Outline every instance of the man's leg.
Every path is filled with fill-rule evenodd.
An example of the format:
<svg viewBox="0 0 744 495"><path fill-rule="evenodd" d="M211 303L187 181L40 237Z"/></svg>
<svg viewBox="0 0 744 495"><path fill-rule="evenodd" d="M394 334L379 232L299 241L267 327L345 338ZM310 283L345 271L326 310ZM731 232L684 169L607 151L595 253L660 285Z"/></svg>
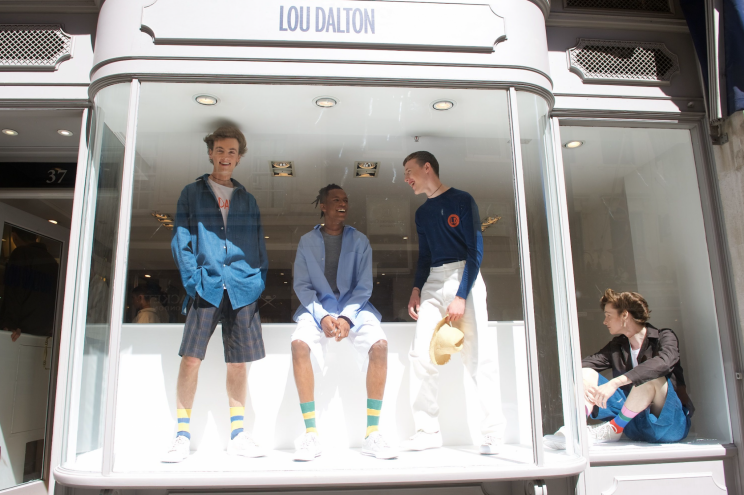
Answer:
<svg viewBox="0 0 744 495"><path fill-rule="evenodd" d="M485 415L481 425L481 432L484 438L484 442L481 447L481 454L496 454L503 442L506 426L506 419L502 411L498 359L498 349L496 329L488 327L486 289L482 278L479 274L466 302L465 312L462 319L455 323L456 327L463 331L465 339L462 351L462 360L468 372L475 382L483 411ZM444 293L453 297L460 285L462 270L457 270L458 275L449 280Z"/></svg>
<svg viewBox="0 0 744 495"><path fill-rule="evenodd" d="M295 441L296 450L294 460L299 461L312 461L321 454L322 450L317 431L314 397L314 373L311 360L311 346L322 354L321 339L325 337L322 332L314 322L301 321L291 337L291 344L293 372L300 401L300 407L306 429L305 433Z"/></svg>
<svg viewBox="0 0 744 495"><path fill-rule="evenodd" d="M668 383L666 377L660 377L638 386L633 387L625 403L625 407L637 413L640 413L650 406L650 411L654 416L659 416L664 406L666 400L668 389Z"/></svg>
<svg viewBox="0 0 744 495"><path fill-rule="evenodd" d="M183 356L180 364L177 382L177 408L178 430L178 436L184 436L190 439L190 422L191 412L197 387L199 369L202 361L198 358L189 356Z"/></svg>
<svg viewBox="0 0 744 495"><path fill-rule="evenodd" d="M366 377L367 401L367 428L365 437L369 437L371 433L379 430L379 419L386 380L387 370L387 359L388 349L386 340L379 340L369 349L369 364Z"/></svg>
<svg viewBox="0 0 744 495"><path fill-rule="evenodd" d="M227 369L226 386L230 409L231 425L231 440L239 434L244 431L243 425L247 391L247 367L246 363L227 363Z"/></svg>

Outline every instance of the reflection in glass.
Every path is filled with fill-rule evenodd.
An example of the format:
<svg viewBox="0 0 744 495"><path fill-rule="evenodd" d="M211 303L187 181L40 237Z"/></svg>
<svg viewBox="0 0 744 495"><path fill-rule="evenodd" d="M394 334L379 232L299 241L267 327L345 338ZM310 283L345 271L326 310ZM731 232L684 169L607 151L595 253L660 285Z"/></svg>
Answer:
<svg viewBox="0 0 744 495"><path fill-rule="evenodd" d="M6 223L3 227L0 251L0 380L0 456L0 490L42 477L45 446L45 435L55 320L60 257L63 243Z"/></svg>
<svg viewBox="0 0 744 495"><path fill-rule="evenodd" d="M89 163L86 173L86 202L84 209L82 248L80 252L74 325L85 332L76 333L74 345L75 352L72 373L69 416L67 424L63 462L68 463L78 461L77 468L100 470L106 393L106 379L112 298L112 280L116 247L128 102L130 84L120 84L105 88L96 97L91 130Z"/></svg>
<svg viewBox="0 0 744 495"><path fill-rule="evenodd" d="M639 292L645 297L652 311L650 321L656 328L672 328L678 337L687 390L696 408L688 441L696 439L715 439L725 444L731 437L726 402L717 318L700 196L690 132L685 129L669 129L561 127L563 142L578 140L585 142L582 147L563 151L582 356L594 354L610 340L599 301L605 289Z"/></svg>

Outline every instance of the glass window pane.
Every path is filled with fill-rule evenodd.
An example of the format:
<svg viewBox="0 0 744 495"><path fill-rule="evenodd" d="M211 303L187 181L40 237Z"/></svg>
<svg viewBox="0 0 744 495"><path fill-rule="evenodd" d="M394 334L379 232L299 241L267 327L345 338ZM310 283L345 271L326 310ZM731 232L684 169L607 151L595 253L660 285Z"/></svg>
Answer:
<svg viewBox="0 0 744 495"><path fill-rule="evenodd" d="M183 279L197 273L203 290L209 273L201 262L184 274L180 273L172 250L173 229L183 189L213 172L204 137L224 123L237 125L247 137L247 151L230 176L256 198L268 260L266 286L257 302L267 357L253 362L249 373L250 403L243 423L265 447L292 450L294 440L304 429L291 369L290 342L299 301L293 289L295 259L300 239L323 221L314 203L320 189L330 183L341 185L349 200L346 222L368 237L372 251L372 294L369 301L379 310L390 353L384 408L379 424L395 444L414 433L413 415L408 403L410 366L408 355L415 327L407 309L420 252L414 214L427 198L414 194L404 180L403 159L413 151L428 150L440 161L442 182L472 194L478 208L484 255L480 270L487 290L488 334L496 336L500 371L491 396L501 395L507 421L506 438L513 461L532 464L530 412L520 276L517 247L513 170L506 93L502 91L477 91L436 89L166 84L145 84L141 87L125 316L123 329L115 449L116 471L169 469L158 462L172 441L177 428L175 387L187 313L193 302L187 299ZM324 449L359 447L364 436L347 435L343 423L364 417L364 375L356 365L353 348L329 343L327 367L316 373L316 392L319 429L323 429ZM198 392L190 423L191 448L224 448L231 431L224 389L223 320L212 336L201 367ZM440 368L440 402L445 446L466 445L472 449L472 462L491 462L478 454L483 414L473 382L458 353L451 364ZM208 187L215 230L244 226L239 218L218 216L218 199ZM450 111L438 111L432 106L444 93L456 103ZM321 108L314 101L319 95L333 95L338 105ZM200 105L194 97L203 94L217 96L217 105ZM229 282L222 278L214 287L220 295ZM193 222L196 237L207 219ZM235 246L225 242L217 247L228 251ZM156 409L139 408L142 399ZM331 398L341 393L343 403ZM226 464L214 469L232 469Z"/></svg>
<svg viewBox="0 0 744 495"><path fill-rule="evenodd" d="M731 439L715 304L702 210L690 132L684 129L614 128L602 127L561 127L563 144L573 141L582 142L581 147L563 149L582 353L586 356L597 352L612 338L603 322L605 317L598 303L606 289L638 292L647 300L651 313L649 322L659 329L671 328L679 339L680 362L683 367L686 390L695 406L690 433L685 441L716 440L727 444Z"/></svg>
<svg viewBox="0 0 744 495"><path fill-rule="evenodd" d="M96 471L101 469L106 392L106 379L112 298L112 279L116 249L128 104L130 88L129 83L110 86L100 91L96 97L91 128L89 161L86 176L86 193L77 285L75 302L76 312L74 318L74 360L71 371L68 417L64 457L63 463L74 464L75 468Z"/></svg>

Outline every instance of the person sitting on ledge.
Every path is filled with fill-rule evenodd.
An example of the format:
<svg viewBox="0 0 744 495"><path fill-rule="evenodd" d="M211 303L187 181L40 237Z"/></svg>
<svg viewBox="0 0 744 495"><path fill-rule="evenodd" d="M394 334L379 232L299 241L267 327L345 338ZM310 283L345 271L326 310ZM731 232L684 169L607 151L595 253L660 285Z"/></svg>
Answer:
<svg viewBox="0 0 744 495"><path fill-rule="evenodd" d="M590 426L588 432L590 441L595 444L619 441L624 432L629 440L653 443L671 443L683 440L688 434L694 409L686 390L679 354L679 345L677 335L669 328L658 329L648 322L650 313L647 301L637 292L616 292L608 288L599 302L604 312L604 324L614 338L598 352L582 360L584 393L587 417L607 421L596 426ZM562 427L556 434L544 437L546 446L556 449L565 449L565 435ZM608 380L598 373L612 368L613 379Z"/></svg>
<svg viewBox="0 0 744 495"><path fill-rule="evenodd" d="M294 316L297 326L291 337L293 370L306 431L296 442L295 461L311 461L321 454L321 445L316 428L314 394L314 376L311 360L311 353L321 365L328 342L332 339L338 342L348 337L357 354L358 362L362 371L367 368L366 382L367 394L367 427L361 453L381 459L397 458L398 454L386 441L378 429L387 372L387 340L380 324L380 314L369 302L373 286L372 263L372 249L366 236L352 227L344 224L347 217L349 201L343 189L334 183L320 189L315 205L321 207L321 218L325 217L325 222L300 238L294 266L294 290L301 304Z"/></svg>

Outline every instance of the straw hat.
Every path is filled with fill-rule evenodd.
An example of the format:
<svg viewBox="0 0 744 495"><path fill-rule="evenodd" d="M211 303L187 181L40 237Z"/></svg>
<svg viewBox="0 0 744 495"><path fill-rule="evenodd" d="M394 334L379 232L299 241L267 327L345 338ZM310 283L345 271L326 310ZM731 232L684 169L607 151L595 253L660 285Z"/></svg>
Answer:
<svg viewBox="0 0 744 495"><path fill-rule="evenodd" d="M450 359L451 355L462 350L464 339L464 333L460 330L447 324L447 316L436 324L430 344L429 352L432 363L439 365L445 365Z"/></svg>

